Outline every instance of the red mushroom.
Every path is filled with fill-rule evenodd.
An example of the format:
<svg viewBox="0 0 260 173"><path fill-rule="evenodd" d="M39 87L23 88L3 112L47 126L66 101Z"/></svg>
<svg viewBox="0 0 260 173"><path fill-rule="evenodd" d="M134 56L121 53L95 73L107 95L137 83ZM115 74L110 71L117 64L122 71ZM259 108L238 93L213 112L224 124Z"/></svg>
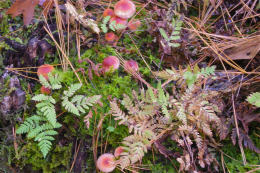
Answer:
<svg viewBox="0 0 260 173"><path fill-rule="evenodd" d="M127 26L127 19L124 19L117 16L113 16L110 20L110 23L114 21L115 21L117 25L120 24L125 26L126 28Z"/></svg>
<svg viewBox="0 0 260 173"><path fill-rule="evenodd" d="M107 17L108 16L113 17L114 15L114 11L113 10L108 8L109 9L104 10L103 15L103 17Z"/></svg>
<svg viewBox="0 0 260 173"><path fill-rule="evenodd" d="M120 146L116 148L114 154L114 155L117 159L124 150L122 146Z"/></svg>
<svg viewBox="0 0 260 173"><path fill-rule="evenodd" d="M136 8L134 3L130 0L121 0L117 2L114 7L114 11L115 15L122 18L127 19L133 16L136 11Z"/></svg>
<svg viewBox="0 0 260 173"><path fill-rule="evenodd" d="M125 66L126 70L132 71L130 70L132 70L136 72L139 70L139 67L137 62L131 59L132 60L129 60L125 62Z"/></svg>
<svg viewBox="0 0 260 173"><path fill-rule="evenodd" d="M105 72L105 73L110 71L111 70L113 71L119 68L120 63L119 59L115 56L109 56L105 58L102 63L102 71Z"/></svg>
<svg viewBox="0 0 260 173"><path fill-rule="evenodd" d="M53 66L48 64L43 64L45 65L42 65L38 68L37 73L38 76L42 75L47 81L48 79L48 73L52 72L54 69L54 67Z"/></svg>
<svg viewBox="0 0 260 173"><path fill-rule="evenodd" d="M51 93L51 89L47 88L43 86L40 88L41 93L44 94L49 95Z"/></svg>
<svg viewBox="0 0 260 173"><path fill-rule="evenodd" d="M112 32L108 32L110 33L106 33L105 36L105 40L110 43L113 43L117 38L117 36Z"/></svg>
<svg viewBox="0 0 260 173"><path fill-rule="evenodd" d="M115 159L114 155L113 155L109 153L104 153L106 154L103 154L98 158L97 163L97 168L101 171L107 173L111 172L116 168Z"/></svg>
<svg viewBox="0 0 260 173"><path fill-rule="evenodd" d="M140 20L136 19L133 20L128 23L128 27L131 31L135 31L141 24Z"/></svg>

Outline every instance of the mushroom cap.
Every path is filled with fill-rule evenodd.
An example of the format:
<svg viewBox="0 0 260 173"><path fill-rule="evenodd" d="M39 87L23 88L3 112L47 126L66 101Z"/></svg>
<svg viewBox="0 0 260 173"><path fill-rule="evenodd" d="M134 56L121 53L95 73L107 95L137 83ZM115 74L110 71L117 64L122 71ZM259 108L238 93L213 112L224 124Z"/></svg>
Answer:
<svg viewBox="0 0 260 173"><path fill-rule="evenodd" d="M54 69L54 67L53 66L48 64L43 64L45 65L42 65L38 68L37 73L38 76L43 75L43 76L47 81L48 79L48 73L52 72Z"/></svg>
<svg viewBox="0 0 260 173"><path fill-rule="evenodd" d="M131 59L131 60L126 61L125 64L125 68L128 70L132 70L136 72L139 70L139 67L137 62Z"/></svg>
<svg viewBox="0 0 260 173"><path fill-rule="evenodd" d="M136 19L133 20L128 23L128 27L131 31L135 31L141 24L140 20Z"/></svg>
<svg viewBox="0 0 260 173"><path fill-rule="evenodd" d="M120 63L119 59L115 56L109 56L105 58L102 63L102 68L104 72L108 72L111 68L113 71L119 68Z"/></svg>
<svg viewBox="0 0 260 173"><path fill-rule="evenodd" d="M114 154L114 155L116 158L120 156L120 155L124 150L122 146L120 146L116 148Z"/></svg>
<svg viewBox="0 0 260 173"><path fill-rule="evenodd" d="M105 34L105 40L109 42L113 42L117 37L113 32L109 32Z"/></svg>
<svg viewBox="0 0 260 173"><path fill-rule="evenodd" d="M116 21L116 24L121 24L127 26L127 19L124 19L117 16L113 16L110 20L110 22Z"/></svg>
<svg viewBox="0 0 260 173"><path fill-rule="evenodd" d="M127 19L133 16L136 11L136 7L134 3L130 0L121 0L117 2L114 7L114 11L115 15L122 18Z"/></svg>
<svg viewBox="0 0 260 173"><path fill-rule="evenodd" d="M105 9L103 13L103 17L111 16L112 18L114 15L114 11L112 9L106 8L108 9Z"/></svg>
<svg viewBox="0 0 260 173"><path fill-rule="evenodd" d="M107 173L111 172L116 168L115 159L114 155L113 155L109 153L104 153L106 154L103 154L98 158L97 163L97 168L101 171Z"/></svg>
<svg viewBox="0 0 260 173"><path fill-rule="evenodd" d="M47 88L43 86L40 88L41 93L44 94L49 95L51 93L51 89L49 88Z"/></svg>

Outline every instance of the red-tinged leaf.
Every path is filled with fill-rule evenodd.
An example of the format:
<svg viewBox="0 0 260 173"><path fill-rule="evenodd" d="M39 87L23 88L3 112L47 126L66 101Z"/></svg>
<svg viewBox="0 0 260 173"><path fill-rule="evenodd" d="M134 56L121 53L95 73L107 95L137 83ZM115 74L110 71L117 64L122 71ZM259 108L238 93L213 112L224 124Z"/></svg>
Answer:
<svg viewBox="0 0 260 173"><path fill-rule="evenodd" d="M24 25L28 25L31 21L33 17L34 13L35 6L39 3L39 0L16 0L8 10L6 13L12 15L13 18L21 14L23 14L23 19Z"/></svg>

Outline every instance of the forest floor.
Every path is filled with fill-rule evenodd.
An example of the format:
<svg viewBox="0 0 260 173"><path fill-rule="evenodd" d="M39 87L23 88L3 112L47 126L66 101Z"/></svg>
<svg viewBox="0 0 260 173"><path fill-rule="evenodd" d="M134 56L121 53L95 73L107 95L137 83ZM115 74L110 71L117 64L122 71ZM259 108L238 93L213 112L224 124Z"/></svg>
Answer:
<svg viewBox="0 0 260 173"><path fill-rule="evenodd" d="M122 0L118 1L104 0L66 0L0 0L0 172L76 172L153 172L157 173L192 172L260 172L260 74L260 0L206 0L202 1L190 0Z"/></svg>

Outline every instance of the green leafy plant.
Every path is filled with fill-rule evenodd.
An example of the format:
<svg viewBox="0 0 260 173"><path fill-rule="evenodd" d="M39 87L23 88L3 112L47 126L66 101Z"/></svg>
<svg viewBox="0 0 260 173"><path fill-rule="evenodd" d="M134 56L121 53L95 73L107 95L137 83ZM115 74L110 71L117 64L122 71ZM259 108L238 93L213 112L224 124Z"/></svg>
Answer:
<svg viewBox="0 0 260 173"><path fill-rule="evenodd" d="M260 92L256 92L251 94L247 97L247 100L249 103L258 107L260 107Z"/></svg>
<svg viewBox="0 0 260 173"><path fill-rule="evenodd" d="M189 87L191 87L198 79L199 78L206 78L210 76L210 75L214 75L215 71L215 66L208 67L200 69L199 70L198 66L195 66L195 67L192 71L190 67L188 67L186 72L183 75L184 79L185 79L188 86Z"/></svg>
<svg viewBox="0 0 260 173"><path fill-rule="evenodd" d="M60 100L56 100L51 96L46 95L42 94L38 94L31 99L39 103L35 104L37 109L36 114L26 119L24 123L16 130L17 134L22 134L27 133L27 138L32 139L37 142L40 150L45 158L51 148L53 142L50 142L55 140L54 136L58 134L58 133L55 129L59 128L63 125L57 122L57 116L55 106ZM85 97L84 95L75 95L76 91L77 91L81 88L81 84L72 84L68 89L63 92L63 96L61 97L61 104L66 111L78 116L79 116L87 110L101 98L101 96L97 95L89 97ZM48 81L42 76L39 77L41 83L44 87L49 88L53 90L58 90L62 88L61 79L58 74L54 75L48 74L49 79Z"/></svg>
<svg viewBox="0 0 260 173"><path fill-rule="evenodd" d="M175 42L180 39L180 34L181 28L183 21L179 18L175 19L174 17L172 20L171 26L172 24L172 31L168 36L167 32L162 28L159 28L160 33L161 35L164 39L167 45L171 47L179 47L180 45L181 44ZM164 45L163 43L162 45Z"/></svg>
<svg viewBox="0 0 260 173"><path fill-rule="evenodd" d="M101 24L101 28L104 33L107 33L108 32L108 28L109 29L115 32L117 30L121 30L125 28L126 26L121 24L117 24L116 21L109 22L111 18L110 16L105 16L107 17L104 17Z"/></svg>

